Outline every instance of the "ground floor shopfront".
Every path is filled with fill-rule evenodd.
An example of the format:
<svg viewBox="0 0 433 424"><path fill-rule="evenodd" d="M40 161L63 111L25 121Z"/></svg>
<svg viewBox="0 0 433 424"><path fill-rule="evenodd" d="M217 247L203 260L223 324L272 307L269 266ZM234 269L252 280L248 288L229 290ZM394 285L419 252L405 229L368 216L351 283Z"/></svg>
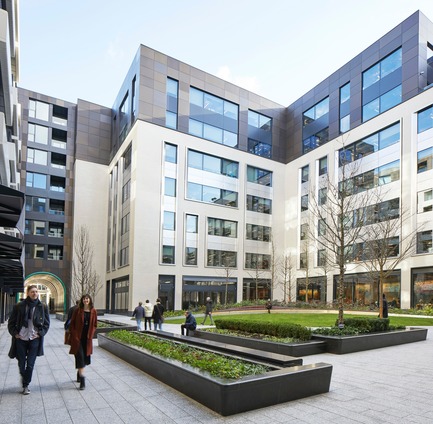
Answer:
<svg viewBox="0 0 433 424"><path fill-rule="evenodd" d="M195 309L201 306L205 305L207 296L211 298L214 304L231 304L244 301L264 300L270 298L276 301L282 301L284 295L281 285L274 286L273 291L270 279L244 278L240 286L237 278L229 276L224 277L214 276L193 276L185 275L178 279L173 275L166 275L160 274L158 278L158 286L157 291L153 287L154 297L149 293L149 298L153 303L157 296L167 310L184 309ZM400 308L421 308L427 305L433 304L433 266L423 268L414 268L404 274L399 270L392 272L383 284L383 291L390 306ZM297 279L292 290L291 300L312 303L336 302L338 295L338 275L324 276ZM379 303L379 283L366 273L345 274L344 283L344 300L346 304L373 307ZM129 277L124 277L119 279L107 282L106 293L106 311L113 313L129 313L135 304L146 299L134 299L129 282ZM286 291L286 302L290 301L287 289Z"/></svg>

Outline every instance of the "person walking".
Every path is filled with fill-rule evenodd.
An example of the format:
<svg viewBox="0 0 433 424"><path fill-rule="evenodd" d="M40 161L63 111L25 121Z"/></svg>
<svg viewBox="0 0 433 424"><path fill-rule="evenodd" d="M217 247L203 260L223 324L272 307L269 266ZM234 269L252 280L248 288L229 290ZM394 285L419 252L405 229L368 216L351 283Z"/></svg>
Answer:
<svg viewBox="0 0 433 424"><path fill-rule="evenodd" d="M203 325L204 325L208 316L210 317L210 321L211 325L214 325L214 323L212 315L213 305L212 301L210 297L207 297L206 300L205 311L205 315L202 323L200 324Z"/></svg>
<svg viewBox="0 0 433 424"><path fill-rule="evenodd" d="M153 310L154 330L157 331L157 327L159 327L159 330L162 331L162 324L164 320L163 315L163 314L165 310L161 302L160 298L157 298Z"/></svg>
<svg viewBox="0 0 433 424"><path fill-rule="evenodd" d="M269 314L271 313L272 306L272 302L271 299L268 299L265 306Z"/></svg>
<svg viewBox="0 0 433 424"><path fill-rule="evenodd" d="M388 305L387 300L384 292L383 295L383 318L388 318Z"/></svg>
<svg viewBox="0 0 433 424"><path fill-rule="evenodd" d="M137 307L134 309L133 314L132 316L136 318L137 326L137 331L141 331L141 322L145 315L145 311L142 305L142 302L140 301Z"/></svg>
<svg viewBox="0 0 433 424"><path fill-rule="evenodd" d="M153 312L153 306L148 299L145 302L144 309L145 313L144 318L144 328L146 332L147 330L147 326L149 326L149 330L151 330L151 323Z"/></svg>
<svg viewBox="0 0 433 424"><path fill-rule="evenodd" d="M189 331L193 331L195 330L197 325L196 320L194 316L191 312L192 311L186 311L185 314L185 323L181 325L181 334L184 335L186 329L186 333L187 337L189 335Z"/></svg>
<svg viewBox="0 0 433 424"><path fill-rule="evenodd" d="M39 299L38 289L36 285L29 285L27 288L27 298L15 305L8 321L8 330L13 339L9 353L9 358L17 358L19 370L21 376L22 390L22 395L29 395L30 391L29 386L32 380L32 376L37 356L43 356L44 352L43 348L44 338L50 327L50 318L47 305L42 303Z"/></svg>
<svg viewBox="0 0 433 424"><path fill-rule="evenodd" d="M74 354L75 358L75 366L77 370L77 380L80 384L80 390L85 390L85 380L84 371L85 367L91 363L91 355L93 352L93 338L97 325L97 312L93 305L93 301L89 294L86 294L81 297L79 305L73 313L69 328L70 334L70 354Z"/></svg>

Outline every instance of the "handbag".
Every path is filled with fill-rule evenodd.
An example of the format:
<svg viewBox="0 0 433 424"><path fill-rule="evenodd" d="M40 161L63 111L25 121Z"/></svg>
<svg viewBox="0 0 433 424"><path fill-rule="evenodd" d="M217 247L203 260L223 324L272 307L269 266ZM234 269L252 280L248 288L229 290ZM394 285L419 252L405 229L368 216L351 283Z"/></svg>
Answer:
<svg viewBox="0 0 433 424"><path fill-rule="evenodd" d="M71 344L70 341L71 335L70 331L66 330L68 331L65 331L64 338L64 343L65 345L69 345Z"/></svg>

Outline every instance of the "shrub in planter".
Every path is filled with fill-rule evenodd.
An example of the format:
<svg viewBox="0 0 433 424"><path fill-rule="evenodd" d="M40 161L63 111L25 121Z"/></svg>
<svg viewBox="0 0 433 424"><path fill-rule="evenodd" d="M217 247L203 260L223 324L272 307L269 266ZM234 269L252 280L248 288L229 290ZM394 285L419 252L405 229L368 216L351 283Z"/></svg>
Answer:
<svg viewBox="0 0 433 424"><path fill-rule="evenodd" d="M288 337L299 340L304 341L310 340L312 335L311 330L308 328L298 324L282 323L261 322L255 321L248 321L232 319L228 320L217 320L216 318L215 323L217 329L222 329L239 331L262 334L280 338L288 338Z"/></svg>
<svg viewBox="0 0 433 424"><path fill-rule="evenodd" d="M167 359L174 359L199 369L205 371L214 376L231 379L237 379L249 375L262 374L269 371L269 367L247 361L231 358L221 354L214 353L191 347L185 344L161 339L147 334L125 331L127 330L117 330L110 333L109 337L126 344L143 348L152 353L163 357Z"/></svg>
<svg viewBox="0 0 433 424"><path fill-rule="evenodd" d="M345 318L344 321L345 326L352 327L358 329L359 333L369 333L378 332L389 331L389 318L379 318L357 317L351 318ZM338 321L337 319L335 326L338 326Z"/></svg>

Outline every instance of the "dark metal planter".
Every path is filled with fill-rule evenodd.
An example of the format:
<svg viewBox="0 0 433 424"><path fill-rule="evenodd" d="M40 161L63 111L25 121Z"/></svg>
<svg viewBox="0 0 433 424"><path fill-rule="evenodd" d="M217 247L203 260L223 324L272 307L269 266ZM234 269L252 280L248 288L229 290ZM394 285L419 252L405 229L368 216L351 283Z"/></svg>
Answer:
<svg viewBox="0 0 433 424"><path fill-rule="evenodd" d="M95 330L95 333L93 338L97 338L97 335L103 333L107 333L116 330L122 330L133 331L137 330L137 326L136 325L132 325L120 324L119 323L107 320L100 320L107 324L111 326L107 327L100 327Z"/></svg>
<svg viewBox="0 0 433 424"><path fill-rule="evenodd" d="M382 333L377 333L354 336L343 336L345 337L334 336L313 335L313 340L320 340L326 342L326 351L330 353L339 354L343 354L374 349L421 341L426 340L427 334L427 329L419 328L411 328L405 330Z"/></svg>
<svg viewBox="0 0 433 424"><path fill-rule="evenodd" d="M177 361L162 358L151 354L142 349L132 347L111 339L105 335L99 333L98 338L99 346L164 383L183 393L221 415L226 416L306 397L324 393L329 391L332 369L332 364L320 363L273 370L264 374L245 377L238 380L233 380L217 378Z"/></svg>
<svg viewBox="0 0 433 424"><path fill-rule="evenodd" d="M210 340L244 347L254 349L290 356L299 357L324 353L326 350L326 343L320 340L313 340L301 343L282 343L266 341L252 338L239 337L203 331L195 330L195 336L202 339Z"/></svg>

